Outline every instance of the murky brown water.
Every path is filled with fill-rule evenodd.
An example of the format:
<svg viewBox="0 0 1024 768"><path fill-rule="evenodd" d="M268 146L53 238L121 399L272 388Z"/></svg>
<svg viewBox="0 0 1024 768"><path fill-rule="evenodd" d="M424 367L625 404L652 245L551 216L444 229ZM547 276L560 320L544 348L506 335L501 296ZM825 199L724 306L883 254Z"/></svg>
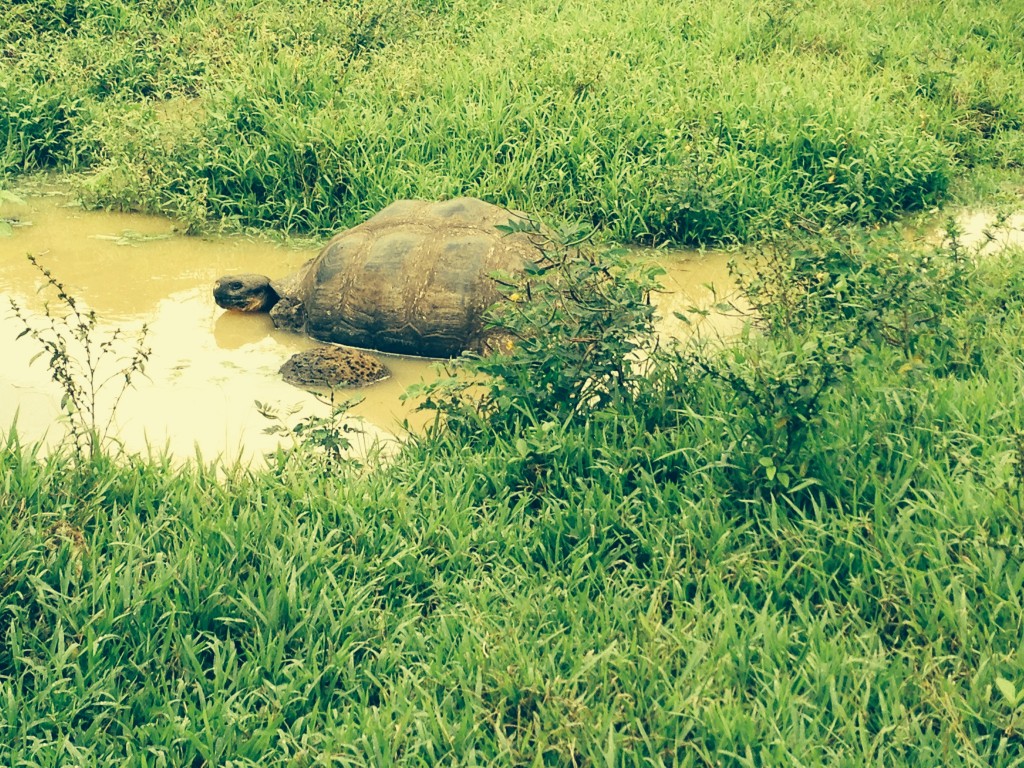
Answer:
<svg viewBox="0 0 1024 768"><path fill-rule="evenodd" d="M659 317L658 328L663 337L687 338L696 332L705 338L729 338L740 332L746 319L743 313L748 305L742 301L728 266L731 260L741 258L735 253L719 251L646 251L643 256L654 260L666 271L658 279L664 290L654 295L653 300ZM732 307L724 312L716 310L717 304ZM706 317L692 311L694 309L711 312ZM677 313L686 316L688 322L678 318Z"/></svg>
<svg viewBox="0 0 1024 768"><path fill-rule="evenodd" d="M1024 246L1024 214L1015 214L1009 217L999 226L995 226L996 217L993 212L984 210L960 211L955 219L962 232L961 239L968 248L975 249L982 255L989 255L999 252L1009 246Z"/></svg>
<svg viewBox="0 0 1024 768"><path fill-rule="evenodd" d="M55 442L64 434L59 405L61 391L51 380L46 356L32 362L40 347L30 337L15 340L24 327L6 308L12 298L40 322L44 295L39 293L45 281L24 256L34 254L86 306L96 311L106 332L116 327L131 332L146 324L152 353L145 373L119 402L112 430L131 452L166 447L173 456L234 457L250 460L271 451L280 439L262 433L268 424L255 407L256 400L286 409L302 408L291 420L328 410L310 395L282 381L277 370L290 355L316 344L306 337L273 329L268 316L225 312L214 304L210 290L217 276L233 272L255 272L276 276L287 274L316 254L318 247L295 248L269 241L242 237L187 238L176 232L172 221L160 217L81 210L66 193L24 196L24 202L0 202L0 218L15 222L0 245L0 429L15 421L23 440ZM433 417L399 400L408 385L435 377L434 361L381 355L393 373L390 380L341 394L365 398L351 412L360 419L361 441L392 440L403 435L405 421L415 430ZM691 254L660 252L655 256L669 272L661 279L668 291L655 297L669 333L684 333L686 326L673 318L672 312L709 304L712 295L705 284L729 285L726 254ZM729 320L721 328L728 334Z"/></svg>
<svg viewBox="0 0 1024 768"><path fill-rule="evenodd" d="M274 330L268 316L226 313L214 304L210 290L217 276L245 270L279 276L296 268L317 252L317 247L299 248L243 237L192 238L174 233L172 221L157 217L80 210L66 195L55 194L0 204L0 219L16 219L14 230L0 241L0 428L16 421L22 439L56 441L63 433L59 410L60 391L50 379L47 356L30 363L40 348L30 337L15 340L24 327L7 309L11 297L41 321L43 279L24 255L36 254L73 295L98 314L104 329L118 327L130 331L147 323L152 353L144 377L120 401L114 431L132 452L167 446L172 455L188 457L198 449L207 460L219 455L249 459L272 450L279 439L262 433L268 423L255 408L256 399L286 409L301 405L302 411L291 419L328 410L308 394L281 381L277 368L292 354L316 344L305 336ZM407 386L432 375L431 361L381 356L392 371L391 379L350 393L366 399L352 411L363 419L364 440L402 433L402 420L421 425L428 418L398 401Z"/></svg>
<svg viewBox="0 0 1024 768"><path fill-rule="evenodd" d="M277 370L290 355L316 344L305 336L274 330L268 316L225 312L213 303L211 289L216 277L233 272L256 272L280 277L297 268L318 251L317 246L297 247L242 236L199 238L181 236L167 218L81 210L66 193L26 196L23 202L0 201L0 218L15 222L0 231L0 429L15 422L23 440L55 442L63 435L59 390L52 381L45 356L31 362L40 349L30 337L15 340L24 327L6 308L12 298L40 321L42 278L24 256L33 253L86 305L97 312L106 330L116 327L131 331L146 323L152 352L144 378L123 396L112 431L131 452L166 448L173 456L236 457L247 461L271 451L280 439L262 433L268 422L256 411L255 401L301 410L291 420L327 410L310 395L282 381ZM686 336L693 330L673 314L737 299L728 269L731 253L649 252L667 271L661 278L666 290L655 297L664 335ZM435 377L432 361L381 355L393 374L388 381L342 394L365 398L353 411L362 432L356 444L400 439L406 419L415 430L431 418L399 400L408 385ZM702 334L727 337L742 328L743 317L717 314L701 323ZM980 243L989 215L974 212L960 217L968 241ZM999 236L1021 239L1024 216L1011 221L1016 233Z"/></svg>

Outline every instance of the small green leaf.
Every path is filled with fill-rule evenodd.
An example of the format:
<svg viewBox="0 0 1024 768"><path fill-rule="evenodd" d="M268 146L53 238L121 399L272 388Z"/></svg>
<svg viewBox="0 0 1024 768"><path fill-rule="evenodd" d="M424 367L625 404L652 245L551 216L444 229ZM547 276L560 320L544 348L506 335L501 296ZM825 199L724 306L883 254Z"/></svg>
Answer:
<svg viewBox="0 0 1024 768"><path fill-rule="evenodd" d="M995 681L996 686L1004 698L1011 707L1015 707L1018 702L1016 689L1014 683L1002 677L997 677Z"/></svg>
<svg viewBox="0 0 1024 768"><path fill-rule="evenodd" d="M13 226L8 222L4 221L0 221L0 237L9 237L13 236L14 230Z"/></svg>

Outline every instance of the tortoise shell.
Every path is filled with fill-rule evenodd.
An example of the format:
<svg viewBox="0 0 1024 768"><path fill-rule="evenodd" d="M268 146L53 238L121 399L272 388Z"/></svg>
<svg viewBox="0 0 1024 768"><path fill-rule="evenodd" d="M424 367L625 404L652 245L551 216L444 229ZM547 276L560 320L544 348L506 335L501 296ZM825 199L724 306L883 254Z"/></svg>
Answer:
<svg viewBox="0 0 1024 768"><path fill-rule="evenodd" d="M526 260L537 258L537 248L526 233L503 234L495 227L524 216L471 197L438 202L399 200L364 222L335 236L302 271L273 285L283 299L273 311L284 325L293 326L304 319L307 334L319 340L388 352L431 357L448 357L479 346L485 341L483 312L500 297L491 275L496 271L512 272L521 269Z"/></svg>

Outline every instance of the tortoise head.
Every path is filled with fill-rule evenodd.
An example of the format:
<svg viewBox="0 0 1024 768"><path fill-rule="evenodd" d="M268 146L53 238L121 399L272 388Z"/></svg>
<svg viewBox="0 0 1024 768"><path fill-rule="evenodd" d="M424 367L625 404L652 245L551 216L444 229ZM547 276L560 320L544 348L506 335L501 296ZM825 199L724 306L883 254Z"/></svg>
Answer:
<svg viewBox="0 0 1024 768"><path fill-rule="evenodd" d="M216 303L223 308L243 312L267 312L278 302L280 296L271 285L269 277L255 274L226 275L217 280L213 293Z"/></svg>

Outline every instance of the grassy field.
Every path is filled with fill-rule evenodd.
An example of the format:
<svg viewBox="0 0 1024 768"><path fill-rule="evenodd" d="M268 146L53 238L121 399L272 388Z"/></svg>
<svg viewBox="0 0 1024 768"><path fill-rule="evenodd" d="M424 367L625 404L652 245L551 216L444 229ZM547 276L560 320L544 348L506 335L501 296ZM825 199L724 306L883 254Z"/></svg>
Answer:
<svg viewBox="0 0 1024 768"><path fill-rule="evenodd" d="M42 457L10 435L0 469L0 764L21 766L379 765L1020 766L1024 752L1024 373L1018 343L1024 331L1024 262L1016 251L977 267L957 245L933 252L900 251L897 239L839 235L770 253L747 283L747 296L761 312L761 331L734 344L661 351L647 376L602 386L572 404L536 395L576 381L571 359L582 343L565 335L482 362L494 383L472 402L444 387L429 393L448 427L413 443L388 467L325 463L314 454L281 455L267 471L172 466L161 460ZM623 301L613 307L642 324L648 307ZM514 330L530 323L514 313L504 320Z"/></svg>
<svg viewBox="0 0 1024 768"><path fill-rule="evenodd" d="M167 212L200 229L209 219L324 234L354 223L400 197L437 198L468 194L553 217L587 221L618 241L700 243L755 239L768 228L836 219L864 224L943 202L956 180L1018 170L1024 158L1024 100L1018 87L1024 56L1022 3L955 0L944 3L797 2L610 0L591 2L368 0L357 2L161 0L7 2L0 11L0 167L9 173L56 167L85 172L82 194L96 204Z"/></svg>
<svg viewBox="0 0 1024 768"><path fill-rule="evenodd" d="M747 334L725 346L711 338L668 349L650 336L649 272L620 256L553 248L543 272L510 287L492 319L522 341L488 358L460 362L476 379L443 381L418 393L438 414L438 427L385 464L339 460L321 449L339 435L310 429L313 443L256 471L70 449L49 457L10 434L0 450L0 766L336 766L531 765L586 766L1024 766L1024 260L1020 249L978 260L952 230L941 247L867 225L946 200L955 188L988 189L1019 172L1022 160L1022 3L715 2L380 2L51 0L0 4L0 163L8 175L63 168L92 203L170 212L195 229L222 223L327 233L399 197L469 194L594 226L619 241L760 242L741 285L753 313Z"/></svg>

